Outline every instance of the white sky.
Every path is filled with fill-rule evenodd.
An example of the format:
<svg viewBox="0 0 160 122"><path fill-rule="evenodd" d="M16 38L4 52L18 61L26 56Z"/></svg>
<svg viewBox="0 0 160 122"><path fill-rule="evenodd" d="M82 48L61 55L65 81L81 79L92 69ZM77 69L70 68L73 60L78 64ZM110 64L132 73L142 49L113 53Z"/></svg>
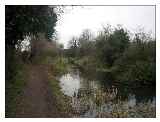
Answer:
<svg viewBox="0 0 160 122"><path fill-rule="evenodd" d="M81 7L83 6L73 7L73 8L68 6L67 8L66 6L64 13L61 17L57 24L56 28L59 42L64 44L65 49L68 45L68 41L74 36L79 36L84 29L89 29L94 33L95 33L102 28L102 25L106 25L109 24L113 26L116 26L117 24L121 24L126 28L132 32L136 31L138 27L142 27L148 32L152 32L154 35L155 31L155 7L153 6L89 6Z"/></svg>

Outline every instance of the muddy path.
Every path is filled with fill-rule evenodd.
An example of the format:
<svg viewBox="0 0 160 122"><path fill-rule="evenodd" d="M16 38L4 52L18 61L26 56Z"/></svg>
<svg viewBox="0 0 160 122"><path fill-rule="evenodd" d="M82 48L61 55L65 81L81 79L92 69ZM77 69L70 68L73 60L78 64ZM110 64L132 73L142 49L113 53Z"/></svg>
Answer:
<svg viewBox="0 0 160 122"><path fill-rule="evenodd" d="M24 88L22 96L20 98L19 103L17 109L16 117L20 117L24 118L29 117L29 118L38 117L44 118L45 117L65 117L66 115L62 114L64 113L59 112L58 107L57 108L55 97L52 92L51 87L49 84L47 72L47 68L43 66L37 65L32 65L28 67L28 76L25 88Z"/></svg>

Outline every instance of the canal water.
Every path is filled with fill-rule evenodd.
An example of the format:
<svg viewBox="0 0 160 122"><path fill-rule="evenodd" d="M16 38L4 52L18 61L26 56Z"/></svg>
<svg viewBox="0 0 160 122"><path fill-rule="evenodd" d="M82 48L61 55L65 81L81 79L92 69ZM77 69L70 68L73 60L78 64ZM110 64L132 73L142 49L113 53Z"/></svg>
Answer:
<svg viewBox="0 0 160 122"><path fill-rule="evenodd" d="M86 72L82 71L75 67L68 70L68 72L60 76L57 77L60 82L61 89L64 94L68 96L72 99L71 104L76 114L76 117L155 117L155 109L156 105L155 101L155 88L149 88L145 87L137 89L135 89L127 88L126 86L122 86L118 84L114 84L114 83L111 79L110 75L103 72L95 72L91 71Z"/></svg>

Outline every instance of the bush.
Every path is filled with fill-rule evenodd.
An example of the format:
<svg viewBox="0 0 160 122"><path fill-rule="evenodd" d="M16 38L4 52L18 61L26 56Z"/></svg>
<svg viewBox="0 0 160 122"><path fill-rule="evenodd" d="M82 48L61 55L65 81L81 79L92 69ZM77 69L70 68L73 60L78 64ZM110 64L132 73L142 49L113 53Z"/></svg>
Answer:
<svg viewBox="0 0 160 122"><path fill-rule="evenodd" d="M155 84L156 78L156 70L155 53L155 42L144 42L140 41L142 42L135 42L131 43L128 49L127 48L123 55L123 56L116 61L114 65L118 67L116 71L115 72L116 76L115 74L117 80L122 82L127 81L128 83L132 83L136 85L139 84L143 85L152 84L152 85Z"/></svg>

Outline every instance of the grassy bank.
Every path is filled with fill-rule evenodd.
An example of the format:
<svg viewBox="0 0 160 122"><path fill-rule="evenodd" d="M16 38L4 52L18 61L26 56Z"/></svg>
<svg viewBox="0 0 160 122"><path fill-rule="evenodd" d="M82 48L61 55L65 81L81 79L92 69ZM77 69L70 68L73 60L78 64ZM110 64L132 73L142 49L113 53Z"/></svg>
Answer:
<svg viewBox="0 0 160 122"><path fill-rule="evenodd" d="M13 80L7 81L6 80L5 88L6 86L5 91L5 117L15 117L17 105L18 103L18 98L22 95L22 91L25 85L25 80L27 76L26 75L26 66L23 64L18 64L17 67L18 68L14 70L17 70L15 76L11 79Z"/></svg>
<svg viewBox="0 0 160 122"><path fill-rule="evenodd" d="M60 81L56 80L56 76L62 74L66 72L70 65L69 66L68 60L67 58L61 57L51 57L49 56L45 58L46 59L41 60L41 64L45 66L46 67L48 67L47 74L48 72L48 77L50 88L51 86L53 97L54 95L54 100L56 104L56 106L58 109L58 110L62 115L59 117L72 117L73 111L71 104L70 106L71 100L72 99L68 96L64 95L62 91L61 90L59 83L59 82Z"/></svg>
<svg viewBox="0 0 160 122"><path fill-rule="evenodd" d="M54 95L55 99L54 101L55 101L59 112L63 114L62 115L61 117L72 117L73 110L71 104L70 106L71 100L71 98L63 94L59 85L59 81L57 81L53 75L49 75L49 83L52 89L53 97Z"/></svg>

